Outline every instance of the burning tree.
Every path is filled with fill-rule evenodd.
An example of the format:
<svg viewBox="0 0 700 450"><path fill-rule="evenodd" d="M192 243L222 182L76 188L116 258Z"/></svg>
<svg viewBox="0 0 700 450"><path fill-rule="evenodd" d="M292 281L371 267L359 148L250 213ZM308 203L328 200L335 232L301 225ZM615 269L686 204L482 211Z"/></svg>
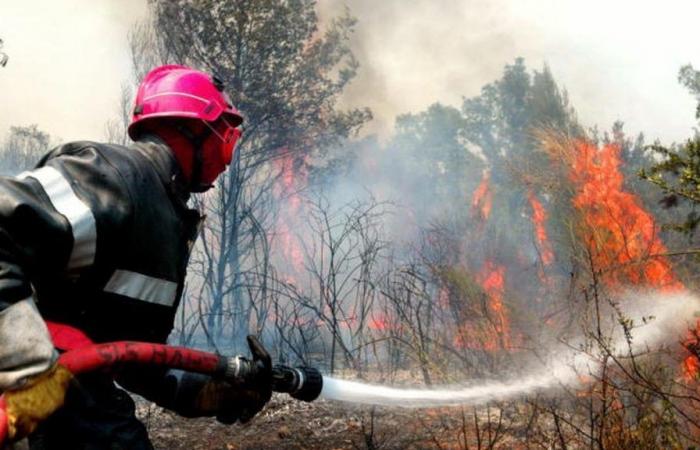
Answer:
<svg viewBox="0 0 700 450"><path fill-rule="evenodd" d="M679 345L669 347L665 353L629 352L625 358L619 358L619 349L611 347L610 322L617 323L629 336L638 325L620 313L618 301L634 302L636 296L624 296L625 291L678 293L684 290L684 286L676 275L661 237L659 225L638 196L627 189L623 169L622 148L617 142L610 142L597 145L582 137L572 137L550 130L537 133L543 148L552 160L552 170L560 180L553 186L550 195L567 199L572 208L569 218L559 218L559 227L571 230L571 304L566 313L577 314L587 342L581 350L595 356L600 365L583 376L587 380L585 389L573 393L566 411L556 408L551 411L559 419L578 421L586 414L589 418L590 433L582 433L572 425L574 432L586 442L592 442L603 448L613 446L636 446L648 439L644 435L654 428L654 446L661 440L678 440L677 428L665 425L667 420L683 422L683 426L698 427L694 417L698 405L695 399L688 400L693 388L677 381L683 367L686 377L696 371L696 358L688 356ZM651 399L663 399L665 407L661 408ZM683 301L673 297L659 301ZM684 365L676 363L679 358L684 359ZM627 342L631 349L632 337Z"/></svg>
<svg viewBox="0 0 700 450"><path fill-rule="evenodd" d="M552 280L547 281L548 275L562 272L558 263L559 245L567 245L556 229L552 230L549 211L566 214L567 209L554 204L558 200L546 192L539 180L546 175L550 164L546 157L538 151L538 144L532 133L536 129L544 125L575 135L581 132L575 113L570 105L565 91L560 90L547 66L531 75L527 70L522 59L518 59L511 65L507 65L501 78L483 88L480 96L465 99L462 109L465 119L464 138L484 156L488 170L470 200L473 213L468 229L480 231L466 233L468 245L465 250L472 271L479 273L484 265L503 266L503 280L505 289L516 286L519 294L506 309L513 308L518 311L529 311L535 315L528 320L541 320L559 307L556 301L551 304Z"/></svg>

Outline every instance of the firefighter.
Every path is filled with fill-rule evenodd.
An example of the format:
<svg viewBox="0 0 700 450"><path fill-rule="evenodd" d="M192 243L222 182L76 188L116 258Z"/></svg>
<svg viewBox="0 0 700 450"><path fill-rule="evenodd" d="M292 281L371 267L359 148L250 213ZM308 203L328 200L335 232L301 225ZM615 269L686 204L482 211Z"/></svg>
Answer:
<svg viewBox="0 0 700 450"><path fill-rule="evenodd" d="M80 330L96 343L124 340L164 343L172 329L183 286L189 254L202 219L199 213L186 205L191 194L207 191L231 161L243 119L225 93L220 80L203 72L179 65L166 65L148 72L138 90L128 134L136 142L129 147L85 141L65 144L46 154L33 170L12 178L0 178L0 387L8 401L10 432L15 439L28 435L31 449L152 449L144 426L135 418L133 399L106 374L91 374L74 378L55 363L58 352L74 345L70 333L56 333L53 343L44 319ZM169 370L137 371L133 369L120 372L118 384L186 417L213 416L226 423L248 420L266 404L272 392L268 382L241 387L200 375ZM270 356L255 339L248 341L260 371L270 371Z"/></svg>

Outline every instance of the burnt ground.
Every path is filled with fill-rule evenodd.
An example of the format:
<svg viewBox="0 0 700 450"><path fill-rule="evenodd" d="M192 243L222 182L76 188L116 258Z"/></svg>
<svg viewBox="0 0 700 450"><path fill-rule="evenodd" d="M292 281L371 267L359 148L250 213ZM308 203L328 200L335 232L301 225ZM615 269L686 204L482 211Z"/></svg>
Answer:
<svg viewBox="0 0 700 450"><path fill-rule="evenodd" d="M296 401L285 396L275 395L265 409L248 424L222 425L212 419L186 419L143 401L138 402L138 414L148 428L155 447L159 450L203 449L226 450L261 449L431 449L514 448L524 448L526 440L533 444L532 436L527 432L525 423L518 425L518 419L501 415L501 410L491 409L491 421L486 411L475 411L458 407L421 410L361 407L336 402L318 401L309 404Z"/></svg>

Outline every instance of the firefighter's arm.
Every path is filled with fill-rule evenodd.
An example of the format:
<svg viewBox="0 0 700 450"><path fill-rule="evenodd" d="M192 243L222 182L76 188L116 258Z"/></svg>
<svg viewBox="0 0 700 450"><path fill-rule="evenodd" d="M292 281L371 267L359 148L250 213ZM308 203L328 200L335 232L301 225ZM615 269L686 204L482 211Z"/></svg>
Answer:
<svg viewBox="0 0 700 450"><path fill-rule="evenodd" d="M246 422L259 412L270 399L272 390L271 373L272 368L270 356L257 339L251 336L248 341L252 356L252 366L255 372L247 382L239 382L235 380L219 379L206 375L178 370L160 370L152 371L130 370L119 375L117 381L127 389L141 395L163 407L171 410L185 417L215 417L221 422L230 424L237 421Z"/></svg>
<svg viewBox="0 0 700 450"><path fill-rule="evenodd" d="M56 355L46 327L35 306L31 282L32 276L51 270L62 271L69 260L73 243L72 229L69 221L56 209L38 177L49 186L49 192L55 192L62 186L56 187L56 169L45 169L38 173L17 178L0 178L0 387L7 408L10 438L19 438L34 430L39 420L43 420L62 404L69 377L65 372L55 366Z"/></svg>
<svg viewBox="0 0 700 450"><path fill-rule="evenodd" d="M19 438L32 431L37 423L62 405L69 377L65 370L55 367L56 354L47 329L36 307L35 300L35 288L42 292L36 281L76 277L94 262L97 242L97 228L91 206L95 201L85 195L87 180L98 180L103 190L95 195L104 195L104 190L114 190L116 176L97 163L94 150L81 148L72 153L42 161L41 167L12 178L0 176L0 389L7 404L11 437ZM84 175L82 179L75 179L70 173L79 171Z"/></svg>
<svg viewBox="0 0 700 450"><path fill-rule="evenodd" d="M51 202L50 195L70 186L55 168L44 168L18 178L0 178L0 390L19 388L31 377L48 370L55 360L54 350L46 327L35 306L31 281L33 277L53 270L60 273L69 262L73 241L71 224L56 208ZM41 182L47 185L48 194Z"/></svg>

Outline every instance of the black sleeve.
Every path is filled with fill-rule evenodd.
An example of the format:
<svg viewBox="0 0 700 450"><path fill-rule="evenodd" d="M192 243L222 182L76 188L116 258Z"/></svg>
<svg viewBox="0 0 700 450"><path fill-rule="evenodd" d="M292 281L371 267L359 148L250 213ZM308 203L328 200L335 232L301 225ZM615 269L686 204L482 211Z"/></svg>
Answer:
<svg viewBox="0 0 700 450"><path fill-rule="evenodd" d="M173 369L128 369L117 375L117 382L123 387L133 393L138 394L151 401L184 417L190 417L212 416L198 410L196 405L198 396L204 386L212 379L210 376Z"/></svg>
<svg viewBox="0 0 700 450"><path fill-rule="evenodd" d="M68 219L59 213L37 178L47 181L58 173L55 169L45 169L41 173L17 178L0 178L0 390L10 389L21 386L27 378L40 373L51 367L55 357L53 346L44 323L35 306L31 282L32 278L43 272L47 273L53 271L63 272L69 263L73 246L72 229Z"/></svg>
<svg viewBox="0 0 700 450"><path fill-rule="evenodd" d="M27 176L21 179L0 178L0 310L32 295L31 277L47 271L63 272L68 264L73 244L73 238L71 226L66 218L58 212L39 183L35 178Z"/></svg>
<svg viewBox="0 0 700 450"><path fill-rule="evenodd" d="M53 347L45 325L36 309L32 285L36 280L77 276L95 261L98 228L94 209L104 216L104 211L110 211L108 223L121 223L128 214L130 203L126 188L119 175L100 154L98 150L87 145L68 144L53 151L41 160L37 168L13 178L0 176L0 390L19 385L29 376L42 372L52 365L54 354Z"/></svg>

